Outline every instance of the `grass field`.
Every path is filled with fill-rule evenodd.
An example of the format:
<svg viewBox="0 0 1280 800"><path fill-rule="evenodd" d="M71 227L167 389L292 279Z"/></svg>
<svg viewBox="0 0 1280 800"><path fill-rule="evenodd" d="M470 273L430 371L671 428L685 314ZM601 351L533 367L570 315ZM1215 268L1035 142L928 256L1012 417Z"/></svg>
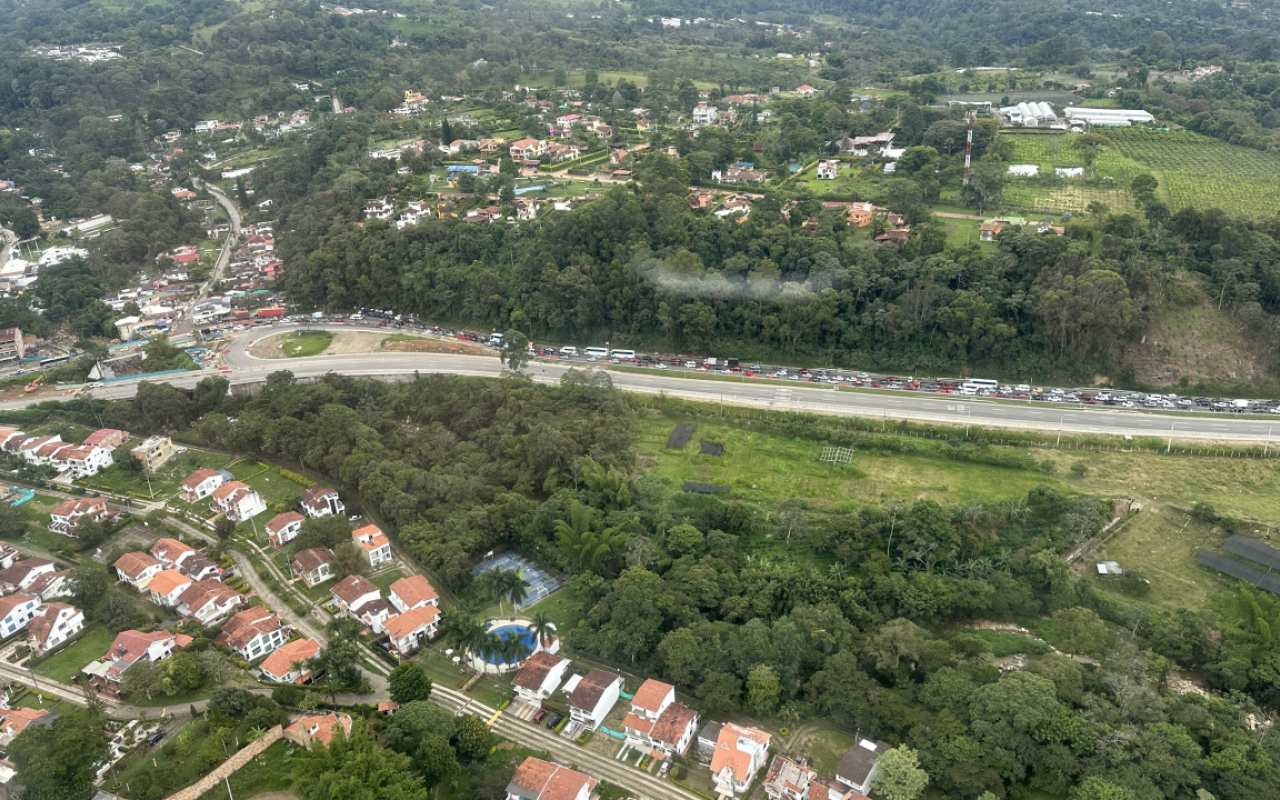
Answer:
<svg viewBox="0 0 1280 800"><path fill-rule="evenodd" d="M189 448L187 452L175 457L149 477L140 472L125 470L115 466L110 467L93 477L75 482L90 488L145 497L150 497L153 490L156 497L166 497L178 492L184 479L194 470L203 468L218 469L225 467L229 459L225 454Z"/></svg>
<svg viewBox="0 0 1280 800"><path fill-rule="evenodd" d="M1275 188L1275 175L1280 172L1280 155L1235 146L1188 131L1166 131L1139 129L1116 129L1105 133L1125 156L1149 166L1169 193L1169 205L1173 211L1189 206L1200 209L1215 208L1253 216L1280 212L1280 197Z"/></svg>
<svg viewBox="0 0 1280 800"><path fill-rule="evenodd" d="M1133 178L1151 171L1147 166L1123 155L1118 148L1107 148L1098 153L1092 168L1093 173L1108 185L1086 185L1078 180L1070 180L1062 186L1041 186L1030 180L1013 178L1007 181L1004 190L1005 207L1036 209L1046 211L1084 211L1091 202L1102 202L1115 212L1134 212L1138 209L1128 188ZM1041 175L1052 175L1055 168L1086 167L1083 153L1071 145L1078 137L1074 134L1057 135L1002 133L1003 137L1014 143L1012 163L1038 165Z"/></svg>
<svg viewBox="0 0 1280 800"><path fill-rule="evenodd" d="M281 346L282 352L289 357L305 357L318 355L327 349L333 338L333 334L327 331L310 331L306 332L296 332L286 339Z"/></svg>
<svg viewBox="0 0 1280 800"><path fill-rule="evenodd" d="M1150 581L1150 593L1141 600L1172 608L1202 606L1211 594L1228 591L1233 583L1196 563L1195 558L1200 549L1216 549L1227 537L1221 530L1214 531L1209 525L1188 519L1174 509L1157 507L1145 511L1132 520L1117 536L1098 551L1098 555L1125 565L1136 565L1143 577ZM1100 582L1099 587L1110 590L1111 584Z"/></svg>
<svg viewBox="0 0 1280 800"><path fill-rule="evenodd" d="M33 668L34 672L40 675L62 683L71 683L82 668L90 662L100 658L108 651L116 634L106 627L98 626L88 632L68 647Z"/></svg>
<svg viewBox="0 0 1280 800"><path fill-rule="evenodd" d="M285 793L292 785L292 772L296 765L297 755L302 752L297 746L283 739L272 744L257 757L251 760L229 777L232 796L238 798L252 798L263 796L278 800L284 800ZM199 800L227 800L227 785L223 783L205 793Z"/></svg>
<svg viewBox="0 0 1280 800"><path fill-rule="evenodd" d="M841 731L827 730L815 730L804 735L797 748L798 752L809 759L813 767L821 775L833 775L843 756L855 743L855 737Z"/></svg>
<svg viewBox="0 0 1280 800"><path fill-rule="evenodd" d="M303 490L302 486L285 477L276 469L255 461L248 460L237 462L229 468L235 479L245 483L258 492L268 504L268 513L274 513L271 508L274 505L292 506L296 504ZM263 519L259 521L259 526L271 518L263 514Z"/></svg>

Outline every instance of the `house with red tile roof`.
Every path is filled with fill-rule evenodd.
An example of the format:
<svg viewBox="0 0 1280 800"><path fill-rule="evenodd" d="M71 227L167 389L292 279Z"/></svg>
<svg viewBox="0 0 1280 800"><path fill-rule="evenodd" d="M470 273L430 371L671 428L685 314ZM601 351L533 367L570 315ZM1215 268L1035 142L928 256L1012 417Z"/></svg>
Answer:
<svg viewBox="0 0 1280 800"><path fill-rule="evenodd" d="M244 602L244 598L235 590L215 579L205 579L194 582L185 588L179 596L177 611L185 617L193 618L205 626L214 624L229 615Z"/></svg>
<svg viewBox="0 0 1280 800"><path fill-rule="evenodd" d="M630 713L624 718L623 727L628 743L639 750L654 750L665 756L686 753L697 731L698 715L693 710L675 702L675 690L673 686L650 678L642 684L632 699Z"/></svg>
<svg viewBox="0 0 1280 800"><path fill-rule="evenodd" d="M353 539L357 545L361 547L369 561L370 565L374 567L391 560L392 556L389 541L383 532L375 525L367 525L352 532Z"/></svg>
<svg viewBox="0 0 1280 800"><path fill-rule="evenodd" d="M183 499L188 502L196 502L209 496L226 481L224 474L216 470L208 469L198 469L191 473L183 482Z"/></svg>
<svg viewBox="0 0 1280 800"><path fill-rule="evenodd" d="M77 522L83 517L88 517L100 523L105 521L112 515L105 499L100 497L93 498L79 498L67 500L59 504L52 509L48 529L52 532L76 538L75 530Z"/></svg>
<svg viewBox="0 0 1280 800"><path fill-rule="evenodd" d="M318 518L333 515L339 515L345 513L345 507L336 491L328 487L318 486L304 490L300 498L300 504L304 512L311 518Z"/></svg>
<svg viewBox="0 0 1280 800"><path fill-rule="evenodd" d="M375 633L384 633L384 623L393 615L394 609L381 595L377 587L357 573L346 577L331 589L341 611L356 620L363 622Z"/></svg>
<svg viewBox="0 0 1280 800"><path fill-rule="evenodd" d="M129 435L129 432L120 430L103 428L96 431L91 434L85 439L84 444L93 447L101 447L112 448L119 447Z"/></svg>
<svg viewBox="0 0 1280 800"><path fill-rule="evenodd" d="M28 626L30 637L30 647L35 654L39 655L57 648L79 633L84 627L85 618L82 611L68 604L57 602L50 602L41 606Z"/></svg>
<svg viewBox="0 0 1280 800"><path fill-rule="evenodd" d="M94 669L92 682L97 690L111 696L117 696L125 673L133 664L141 662L156 662L167 658L191 642L192 637L181 634L174 634L164 630L146 633L135 630L127 630L118 634L100 663L101 669Z"/></svg>
<svg viewBox="0 0 1280 800"><path fill-rule="evenodd" d="M304 581L309 587L313 587L335 576L332 566L334 555L328 547L315 547L299 551L290 565L293 574Z"/></svg>
<svg viewBox="0 0 1280 800"><path fill-rule="evenodd" d="M517 695L526 702L539 707L560 685L571 662L567 659L544 650L538 650L525 661L513 676L512 683Z"/></svg>
<svg viewBox="0 0 1280 800"><path fill-rule="evenodd" d="M796 760L784 755L776 755L763 782L763 787L769 800L810 800L810 789L814 780L818 777L816 771L809 766L803 758ZM827 798L814 796L814 800L827 800Z"/></svg>
<svg viewBox="0 0 1280 800"><path fill-rule="evenodd" d="M266 503L254 489L239 481L227 481L212 492L210 508L214 514L224 514L228 519L238 523L248 520L267 510Z"/></svg>
<svg viewBox="0 0 1280 800"><path fill-rule="evenodd" d="M298 639L285 644L270 654L262 663L259 668L268 679L276 682L302 684L310 680L311 672L302 664L315 656L320 650L319 643L311 639Z"/></svg>
<svg viewBox="0 0 1280 800"><path fill-rule="evenodd" d="M58 715L43 709L15 708L0 710L0 746L6 746L32 724L52 724Z"/></svg>
<svg viewBox="0 0 1280 800"><path fill-rule="evenodd" d="M198 555L198 551L188 545L173 538L163 537L156 541L148 552L159 561L167 569L179 569L185 561Z"/></svg>
<svg viewBox="0 0 1280 800"><path fill-rule="evenodd" d="M598 781L586 774L530 756L519 767L507 787L507 800L589 800Z"/></svg>
<svg viewBox="0 0 1280 800"><path fill-rule="evenodd" d="M766 732L726 722L720 729L710 767L716 791L721 796L735 797L745 792L754 776L765 763L771 736Z"/></svg>
<svg viewBox="0 0 1280 800"><path fill-rule="evenodd" d="M349 737L352 727L352 718L346 714L329 712L325 714L303 717L285 729L284 738L309 749L313 741L327 747L339 728Z"/></svg>
<svg viewBox="0 0 1280 800"><path fill-rule="evenodd" d="M272 518L265 526L269 540L274 547L278 549L294 539L299 535L302 523L305 519L302 514L292 511L288 511Z"/></svg>
<svg viewBox="0 0 1280 800"><path fill-rule="evenodd" d="M113 565L120 579L129 583L140 592L145 590L151 578L161 570L162 566L159 560L146 553L138 552L129 552L120 557Z"/></svg>
<svg viewBox="0 0 1280 800"><path fill-rule="evenodd" d="M193 583L192 579L176 570L170 569L164 569L153 576L148 585L147 590L153 602L163 607L172 608L179 604L182 593Z"/></svg>
<svg viewBox="0 0 1280 800"><path fill-rule="evenodd" d="M113 464L112 448L84 446L73 446L60 450L51 460L49 464L60 472L69 471L73 479L80 479L95 475Z"/></svg>
<svg viewBox="0 0 1280 800"><path fill-rule="evenodd" d="M401 656L408 655L428 643L437 634L440 618L439 609L431 604L412 609L401 614L390 617L382 624L390 639L390 643Z"/></svg>
<svg viewBox="0 0 1280 800"><path fill-rule="evenodd" d="M286 630L276 615L266 608L260 607L252 607L239 612L229 619L213 642L217 646L229 646L247 660L251 661L275 650L283 644L286 638Z"/></svg>
<svg viewBox="0 0 1280 800"><path fill-rule="evenodd" d="M438 594L423 575L414 575L409 577L399 579L390 585L388 599L401 613L426 606L438 606L439 598Z"/></svg>

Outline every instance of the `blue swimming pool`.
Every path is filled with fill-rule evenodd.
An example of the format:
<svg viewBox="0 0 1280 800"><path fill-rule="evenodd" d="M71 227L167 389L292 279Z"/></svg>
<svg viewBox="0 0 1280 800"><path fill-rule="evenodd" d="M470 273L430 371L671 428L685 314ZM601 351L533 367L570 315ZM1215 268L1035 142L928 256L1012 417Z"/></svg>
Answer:
<svg viewBox="0 0 1280 800"><path fill-rule="evenodd" d="M517 638L524 642L530 655L536 646L535 636L532 630L522 625L509 624L494 629L490 632L505 640ZM500 667L517 664L525 659L508 660L502 656L496 655L485 659L489 664Z"/></svg>

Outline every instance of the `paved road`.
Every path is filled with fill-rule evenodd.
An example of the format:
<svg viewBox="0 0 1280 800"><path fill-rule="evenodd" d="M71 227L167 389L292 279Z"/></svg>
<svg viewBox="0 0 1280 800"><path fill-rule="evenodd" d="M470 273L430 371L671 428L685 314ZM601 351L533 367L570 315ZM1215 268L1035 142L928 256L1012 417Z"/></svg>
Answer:
<svg viewBox="0 0 1280 800"><path fill-rule="evenodd" d="M659 779L607 756L603 756L562 737L550 733L542 726L529 723L505 714L492 726L495 732L506 738L535 750L548 752L554 760L573 765L595 777L625 788L641 797L656 800L696 800L696 795L668 781ZM458 714L467 713L488 722L496 711L463 693L436 684L432 690L431 700Z"/></svg>
<svg viewBox="0 0 1280 800"><path fill-rule="evenodd" d="M193 319L195 306L205 299L220 279L228 264L239 238L241 219L236 205L216 186L194 179L193 182L199 187L207 189L223 207L229 215L231 229L225 240L217 261L209 276L189 302L180 319L175 322L171 332L171 338L190 332L194 327Z"/></svg>
<svg viewBox="0 0 1280 800"><path fill-rule="evenodd" d="M621 389L707 402L885 420L905 419L961 426L972 425L1053 432L1141 436L1200 441L1269 442L1280 433L1280 421L1245 419L1225 415L1203 416L1192 413L1157 414L1134 410L1027 403L1022 404L884 391L840 391L818 384L697 379L656 371L640 373L612 372L613 383ZM330 372L389 380L409 380L417 373L439 372L492 377L503 371L498 359L490 357L419 353L386 353L322 356L293 359L263 359L248 354L249 343L262 338L299 329L370 330L359 326L333 325L296 325L249 331L229 345L225 372L205 371L166 377L165 382L187 389L210 374L221 374L234 384L261 382L272 372L286 369L301 377L314 377ZM556 383L567 369L592 366L585 362L537 361L526 372L537 382ZM137 391L135 379L94 387L94 398L131 399ZM0 403L0 409L21 408L39 401L24 399ZM64 400L65 395L43 399Z"/></svg>

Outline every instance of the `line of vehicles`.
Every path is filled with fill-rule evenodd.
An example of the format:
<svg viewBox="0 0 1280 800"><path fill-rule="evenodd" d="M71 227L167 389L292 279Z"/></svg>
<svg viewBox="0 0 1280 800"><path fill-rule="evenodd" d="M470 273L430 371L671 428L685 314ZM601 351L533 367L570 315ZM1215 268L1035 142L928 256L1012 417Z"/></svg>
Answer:
<svg viewBox="0 0 1280 800"><path fill-rule="evenodd" d="M741 363L737 358L693 358L677 355L638 354L634 349L593 346L587 347L543 345L529 342L529 351L532 356L547 359L730 375L751 378L939 394L982 399L1000 399L1088 406L1102 406L1136 409L1280 415L1280 400L1261 400L1179 396L1174 394L1132 392L1104 389L1069 389L1038 387L1027 384L1007 384L988 378L917 378L835 369L813 369ZM367 326L409 328L498 348L503 347L503 334L496 332L485 334L430 325L415 315L362 307L347 316L317 312L273 320L264 323L354 323Z"/></svg>

